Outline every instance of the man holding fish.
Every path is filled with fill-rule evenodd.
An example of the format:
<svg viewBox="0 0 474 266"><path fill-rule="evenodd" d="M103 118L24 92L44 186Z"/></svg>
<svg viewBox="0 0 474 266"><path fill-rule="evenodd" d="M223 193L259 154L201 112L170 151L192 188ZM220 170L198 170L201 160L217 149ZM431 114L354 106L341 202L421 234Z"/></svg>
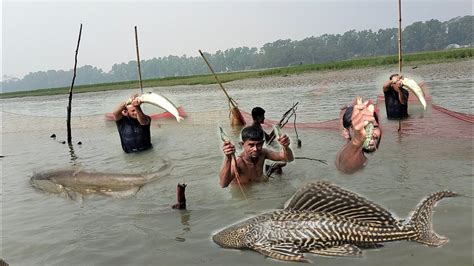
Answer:
<svg viewBox="0 0 474 266"><path fill-rule="evenodd" d="M378 115L375 111L375 106L368 101L364 102L363 103L361 98L357 96L356 103L352 106L343 108L340 113L340 123L343 127L342 132L343 137L347 140L347 143L341 148L336 157L336 165L337 169L345 173L350 174L355 172L365 166L367 159L364 153L370 153L376 151L380 143L381 139L382 133L379 127Z"/></svg>
<svg viewBox="0 0 474 266"><path fill-rule="evenodd" d="M389 119L402 119L408 117L408 112L407 114L408 106L407 101L408 103L409 92L404 88L402 83L403 77L398 74L392 74L387 82L383 85L383 89L385 101L387 117Z"/></svg>
<svg viewBox="0 0 474 266"><path fill-rule="evenodd" d="M244 149L242 153L236 157L234 162L235 146L229 141L225 141L223 145L223 151L225 155L225 158L219 174L220 182L221 187L226 187L232 182L240 184L246 184L252 182L257 182L264 181L263 172L263 168L265 160L268 159L275 161L282 161L289 162L294 160L293 152L289 146L291 141L287 135L279 136L277 139L282 148L280 152L278 152L263 148L264 140L264 133L261 126L253 125L244 128L241 132L241 137L242 141L240 143Z"/></svg>
<svg viewBox="0 0 474 266"><path fill-rule="evenodd" d="M127 101L122 103L114 110L113 115L115 122L116 120L117 127L120 137L123 150L127 153L142 151L152 148L150 133L150 125L151 119L148 115L144 114L140 106L142 102L138 96L139 95L134 95Z"/></svg>

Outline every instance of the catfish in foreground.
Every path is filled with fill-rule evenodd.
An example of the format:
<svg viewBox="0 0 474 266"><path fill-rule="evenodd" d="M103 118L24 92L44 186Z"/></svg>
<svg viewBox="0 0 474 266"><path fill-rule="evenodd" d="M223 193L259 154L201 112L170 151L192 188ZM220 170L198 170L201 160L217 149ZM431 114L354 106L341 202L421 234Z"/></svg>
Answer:
<svg viewBox="0 0 474 266"><path fill-rule="evenodd" d="M378 205L356 194L329 183L321 181L309 184L297 191L287 203L283 209L253 217L224 229L213 236L213 241L224 248L245 249L251 249L271 258L287 261L308 262L302 253L309 253L325 256L361 256L362 249L382 247L379 243L403 240L414 241L430 246L440 246L448 242L448 238L437 235L433 230L432 223L432 211L437 202L446 197L454 197L459 195L450 191L442 191L434 193L422 200L407 221L395 219L390 212Z"/></svg>

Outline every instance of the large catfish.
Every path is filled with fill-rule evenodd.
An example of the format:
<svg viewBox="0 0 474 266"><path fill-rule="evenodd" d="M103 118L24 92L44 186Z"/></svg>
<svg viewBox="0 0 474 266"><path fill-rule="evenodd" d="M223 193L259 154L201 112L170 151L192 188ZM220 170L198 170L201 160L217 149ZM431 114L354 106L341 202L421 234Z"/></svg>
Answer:
<svg viewBox="0 0 474 266"><path fill-rule="evenodd" d="M30 180L31 185L36 188L45 192L62 195L75 200L79 196L90 194L100 194L118 197L123 197L133 195L145 184L157 178L159 174L128 174L114 173L92 172L71 169L59 170L47 171L33 174Z"/></svg>
<svg viewBox="0 0 474 266"><path fill-rule="evenodd" d="M271 258L288 261L307 261L303 253L310 253L326 256L356 256L361 254L363 248L376 248L382 246L378 243L393 241L404 240L414 241L431 246L440 246L448 242L448 238L437 235L432 229L432 210L438 201L446 197L453 197L458 195L449 191L441 191L433 194L424 199L406 221L395 219L390 212L376 204L356 194L325 182L315 182L302 188L289 200L284 209L263 214L233 225L219 232L213 236L214 242L224 248L251 249Z"/></svg>

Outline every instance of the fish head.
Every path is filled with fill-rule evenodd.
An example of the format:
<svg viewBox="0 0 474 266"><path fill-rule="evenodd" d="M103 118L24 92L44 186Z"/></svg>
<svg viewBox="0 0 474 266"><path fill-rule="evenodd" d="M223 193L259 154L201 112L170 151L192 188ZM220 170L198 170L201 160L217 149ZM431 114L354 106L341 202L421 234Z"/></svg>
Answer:
<svg viewBox="0 0 474 266"><path fill-rule="evenodd" d="M244 248L248 247L249 239L251 230L253 226L248 220L243 222L239 223L226 228L220 231L213 236L213 241L220 246L224 248Z"/></svg>

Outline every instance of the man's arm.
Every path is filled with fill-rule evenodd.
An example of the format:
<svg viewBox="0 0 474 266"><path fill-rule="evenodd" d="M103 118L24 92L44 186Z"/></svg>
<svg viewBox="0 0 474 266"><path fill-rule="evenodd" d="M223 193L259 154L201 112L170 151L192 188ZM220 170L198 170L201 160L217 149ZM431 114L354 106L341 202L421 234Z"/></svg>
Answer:
<svg viewBox="0 0 474 266"><path fill-rule="evenodd" d="M113 114L114 120L116 121L120 120L123 116L122 112L125 110L126 110L126 102L122 102L116 107L112 114Z"/></svg>
<svg viewBox="0 0 474 266"><path fill-rule="evenodd" d="M388 81L384 83L383 88L383 92L385 92L389 91L389 90L391 86L392 82L393 81L389 80Z"/></svg>
<svg viewBox="0 0 474 266"><path fill-rule="evenodd" d="M142 126L144 126L150 124L151 120L151 119L148 115L144 114L139 105L137 106L136 107L137 115L137 119Z"/></svg>
<svg viewBox="0 0 474 266"><path fill-rule="evenodd" d="M281 151L280 152L270 151L272 150L267 150L267 158L274 161L281 161L290 162L294 160L294 156L292 151L290 147L289 148L290 142L290 138L286 135L284 135L279 138L278 137L278 141L282 147Z"/></svg>
<svg viewBox="0 0 474 266"><path fill-rule="evenodd" d="M230 142L226 141L223 145L223 151L225 155L224 161L221 167L221 169L219 175L220 186L223 188L228 186L235 177L235 173L233 173L231 165L232 165L232 162L235 151L235 149L234 145Z"/></svg>
<svg viewBox="0 0 474 266"><path fill-rule="evenodd" d="M131 104L136 108L137 115L137 119L142 126L144 126L150 124L151 120L151 118L147 115L144 114L140 106L141 106L141 101L137 97L133 97Z"/></svg>
<svg viewBox="0 0 474 266"><path fill-rule="evenodd" d="M335 163L337 169L347 174L351 174L362 168L365 164L366 158L362 150L362 142L357 142L351 141L346 143L337 154Z"/></svg>

